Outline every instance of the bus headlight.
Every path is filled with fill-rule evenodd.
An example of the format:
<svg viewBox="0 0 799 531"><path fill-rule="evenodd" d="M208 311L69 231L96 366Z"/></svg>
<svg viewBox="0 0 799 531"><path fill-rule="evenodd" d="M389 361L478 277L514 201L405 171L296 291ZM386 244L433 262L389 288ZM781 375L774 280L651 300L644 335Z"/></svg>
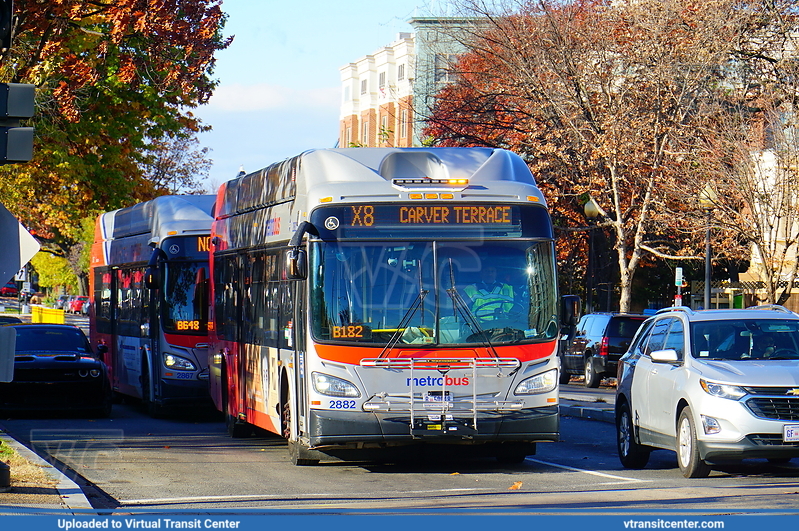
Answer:
<svg viewBox="0 0 799 531"><path fill-rule="evenodd" d="M355 398L360 397L360 393L356 386L345 380L321 373L313 372L312 377L314 388L318 393L329 396Z"/></svg>
<svg viewBox="0 0 799 531"><path fill-rule="evenodd" d="M549 392L555 389L557 382L557 369L553 369L548 371L526 379L519 383L514 392L515 395L522 395L539 394Z"/></svg>
<svg viewBox="0 0 799 531"><path fill-rule="evenodd" d="M164 353L164 364L167 368L177 370L197 370L193 362L187 359L167 353Z"/></svg>

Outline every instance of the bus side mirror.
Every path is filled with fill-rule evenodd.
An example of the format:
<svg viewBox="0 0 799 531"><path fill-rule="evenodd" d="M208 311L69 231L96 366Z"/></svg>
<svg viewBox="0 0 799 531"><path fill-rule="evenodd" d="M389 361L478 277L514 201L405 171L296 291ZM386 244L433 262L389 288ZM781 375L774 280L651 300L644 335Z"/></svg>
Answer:
<svg viewBox="0 0 799 531"><path fill-rule="evenodd" d="M307 278L308 271L307 258L307 254L305 250L297 248L288 252L288 278L294 280L303 280Z"/></svg>
<svg viewBox="0 0 799 531"><path fill-rule="evenodd" d="M160 249L155 246L144 274L144 285L149 289L159 289L161 286L161 274L158 265L159 261L166 261L166 254Z"/></svg>
<svg viewBox="0 0 799 531"><path fill-rule="evenodd" d="M158 289L160 286L160 270L156 267L149 267L145 270L144 279L144 283L147 288L152 289Z"/></svg>

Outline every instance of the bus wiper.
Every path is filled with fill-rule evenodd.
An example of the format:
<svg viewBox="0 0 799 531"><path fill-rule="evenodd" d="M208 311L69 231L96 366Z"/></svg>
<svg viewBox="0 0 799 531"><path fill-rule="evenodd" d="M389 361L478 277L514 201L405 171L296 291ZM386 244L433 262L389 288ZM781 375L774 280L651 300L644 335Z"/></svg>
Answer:
<svg viewBox="0 0 799 531"><path fill-rule="evenodd" d="M469 327L481 341L482 344L491 351L496 358L500 358L489 338L487 333L480 325L476 317L464 299L457 291L455 285L452 261L453 260L449 259L451 287L445 290L453 302L453 306L456 312L460 314Z"/></svg>
<svg viewBox="0 0 799 531"><path fill-rule="evenodd" d="M420 283L420 289L419 293L414 301L403 316L396 330L383 349L378 357L381 358L396 345L405 329L407 325L415 314L422 306L425 298L430 291L422 288Z"/></svg>

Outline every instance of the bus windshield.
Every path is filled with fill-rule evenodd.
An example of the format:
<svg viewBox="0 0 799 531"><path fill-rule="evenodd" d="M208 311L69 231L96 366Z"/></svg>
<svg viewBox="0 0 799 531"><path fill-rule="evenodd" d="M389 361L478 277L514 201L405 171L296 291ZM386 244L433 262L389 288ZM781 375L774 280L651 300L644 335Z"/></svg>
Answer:
<svg viewBox="0 0 799 531"><path fill-rule="evenodd" d="M164 265L165 270L164 301L165 308L163 322L164 332L171 333L206 334L208 329L207 294L207 263L195 262L169 262Z"/></svg>
<svg viewBox="0 0 799 531"><path fill-rule="evenodd" d="M343 342L384 346L390 343L424 345L492 345L515 344L553 339L558 332L558 314L552 241L482 241L463 242L313 242L311 276L312 328L315 339L324 342Z"/></svg>

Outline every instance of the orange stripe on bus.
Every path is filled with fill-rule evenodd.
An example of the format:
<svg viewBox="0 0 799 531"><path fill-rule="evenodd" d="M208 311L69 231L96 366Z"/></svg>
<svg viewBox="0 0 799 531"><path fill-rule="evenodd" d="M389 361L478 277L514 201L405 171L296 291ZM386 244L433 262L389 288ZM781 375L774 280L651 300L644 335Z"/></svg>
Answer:
<svg viewBox="0 0 799 531"><path fill-rule="evenodd" d="M384 357L393 358L422 358L426 357L485 358L495 357L491 349L483 348L465 349L459 348L449 349L439 348L421 349L402 347L397 346ZM314 344L317 355L321 358L328 361L350 364L359 364L362 359L376 358L380 356L383 348L356 347L343 345ZM496 354L502 358L515 358L523 362L546 358L555 352L555 340L550 342L521 345L499 346L495 347Z"/></svg>

